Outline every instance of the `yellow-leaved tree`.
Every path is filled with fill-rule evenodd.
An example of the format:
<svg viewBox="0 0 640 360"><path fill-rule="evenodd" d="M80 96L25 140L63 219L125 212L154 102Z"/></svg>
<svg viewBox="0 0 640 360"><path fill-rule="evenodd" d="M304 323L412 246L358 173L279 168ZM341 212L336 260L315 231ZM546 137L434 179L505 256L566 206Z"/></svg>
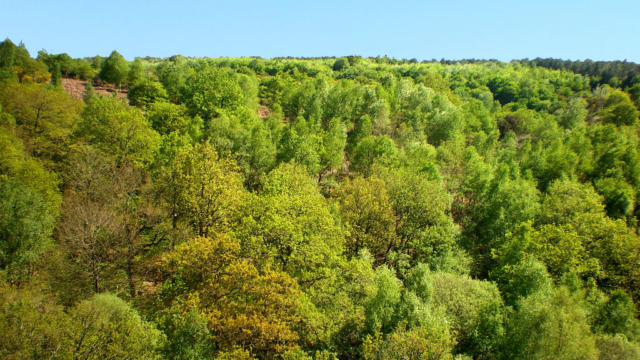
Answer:
<svg viewBox="0 0 640 360"><path fill-rule="evenodd" d="M277 354L297 348L298 336L294 329L301 321L301 299L304 295L298 288L296 281L284 272L267 269L259 270L253 265L251 259L240 257L240 245L227 234L212 234L210 238L197 237L179 245L165 257L167 276L163 292L169 311L179 311L178 316L188 316L194 310L199 311L199 317L206 321L212 347L218 352L231 350L239 346L245 349L249 349L260 358L274 358Z"/></svg>

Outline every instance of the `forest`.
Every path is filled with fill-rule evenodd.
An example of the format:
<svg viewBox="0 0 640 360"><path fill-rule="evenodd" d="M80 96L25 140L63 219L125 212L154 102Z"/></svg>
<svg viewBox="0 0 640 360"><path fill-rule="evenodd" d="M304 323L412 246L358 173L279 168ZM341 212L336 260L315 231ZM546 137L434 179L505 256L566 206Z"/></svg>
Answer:
<svg viewBox="0 0 640 360"><path fill-rule="evenodd" d="M0 359L186 359L379 360L640 359L640 129L640 65L627 62L576 62L554 59L439 61L400 60L386 57L262 58L136 58L130 62L115 50L107 57L76 58L43 50L33 55L7 38L0 45ZM82 84L80 95L69 91L67 84Z"/></svg>

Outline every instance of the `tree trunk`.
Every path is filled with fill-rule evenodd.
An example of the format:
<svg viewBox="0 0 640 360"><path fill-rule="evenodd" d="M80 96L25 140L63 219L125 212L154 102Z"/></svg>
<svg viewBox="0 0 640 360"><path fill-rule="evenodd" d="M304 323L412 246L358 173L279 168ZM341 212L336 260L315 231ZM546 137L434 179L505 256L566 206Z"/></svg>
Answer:
<svg viewBox="0 0 640 360"><path fill-rule="evenodd" d="M134 265L135 250L134 243L137 232L137 230L134 234L128 226L126 232L127 248L126 271L128 282L130 295L132 299L136 297L136 293L135 284L133 279Z"/></svg>
<svg viewBox="0 0 640 360"><path fill-rule="evenodd" d="M131 298L135 298L136 296L136 292L135 285L133 279L133 260L132 256L128 256L126 270L128 279L129 289L130 294Z"/></svg>
<svg viewBox="0 0 640 360"><path fill-rule="evenodd" d="M99 293L99 280L97 272L94 269L93 273L93 277L94 289L95 293Z"/></svg>
<svg viewBox="0 0 640 360"><path fill-rule="evenodd" d="M177 213L175 210L172 214L172 242L171 246L172 250L175 249L177 233L177 222L178 218Z"/></svg>

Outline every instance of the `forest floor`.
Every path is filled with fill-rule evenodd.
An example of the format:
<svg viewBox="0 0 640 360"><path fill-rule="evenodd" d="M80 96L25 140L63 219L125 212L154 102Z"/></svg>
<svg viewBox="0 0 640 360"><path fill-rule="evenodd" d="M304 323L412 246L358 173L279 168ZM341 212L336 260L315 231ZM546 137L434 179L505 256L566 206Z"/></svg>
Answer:
<svg viewBox="0 0 640 360"><path fill-rule="evenodd" d="M88 81L69 78L62 78L62 85L65 91L73 98L80 99L84 97L85 91L85 87ZM93 83L94 91L96 94L105 95L109 95L117 93L118 99L127 99L127 90L125 89L120 90L108 84L98 85L100 84Z"/></svg>
<svg viewBox="0 0 640 360"><path fill-rule="evenodd" d="M263 105L259 105L258 108L258 116L262 119L263 119L269 116L271 112L269 108L268 107Z"/></svg>

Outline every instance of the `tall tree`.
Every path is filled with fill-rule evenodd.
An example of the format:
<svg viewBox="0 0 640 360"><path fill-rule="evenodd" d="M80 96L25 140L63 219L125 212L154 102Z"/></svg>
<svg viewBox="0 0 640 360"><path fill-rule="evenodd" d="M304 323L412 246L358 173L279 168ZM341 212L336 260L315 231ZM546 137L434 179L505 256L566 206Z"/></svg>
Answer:
<svg viewBox="0 0 640 360"><path fill-rule="evenodd" d="M211 334L210 339L220 351L232 350L234 346L239 345L250 349L262 358L269 359L289 349L295 349L298 336L294 330L301 320L300 314L302 294L295 281L285 273L267 269L260 271L253 265L250 259L241 257L240 245L226 234L212 234L211 238L198 237L182 244L166 256L166 269L171 281L166 281L166 291L173 296L174 302L169 305L180 310L185 315L194 310L200 312L207 321L207 325Z"/></svg>
<svg viewBox="0 0 640 360"><path fill-rule="evenodd" d="M384 262L386 256L389 251L394 250L397 245L397 239L395 231L396 219L389 196L383 181L378 178L372 177L367 179L357 178L342 185L336 194L342 216L349 233L346 244L347 250L351 256L357 255L362 249L366 249L374 255L378 263Z"/></svg>
<svg viewBox="0 0 640 360"><path fill-rule="evenodd" d="M95 96L89 100L82 113L82 120L78 123L77 135L84 137L86 141L108 154L116 156L118 161L130 160L138 164L148 164L151 160L159 142L159 136L152 128L139 109L132 107L114 97Z"/></svg>
<svg viewBox="0 0 640 360"><path fill-rule="evenodd" d="M114 160L90 147L86 146L78 149L71 157L71 164L67 172L67 187L65 191L63 211L60 227L60 236L66 243L70 254L80 268L80 272L85 275L84 282L96 293L104 290L103 282L108 281L110 277L114 275L116 266L117 252L122 243L119 235L122 230L123 218L118 197L122 193L122 189L118 187L119 175Z"/></svg>
<svg viewBox="0 0 640 360"><path fill-rule="evenodd" d="M30 267L50 244L54 221L53 217L41 196L29 188L21 184L10 181L0 175L0 271L4 272L7 279L13 282L20 282L26 279L30 272Z"/></svg>
<svg viewBox="0 0 640 360"><path fill-rule="evenodd" d="M174 229L177 229L178 221L184 219L191 225L194 234L204 236L224 229L235 220L241 202L246 195L242 183L242 179L233 160L225 158L220 158L211 145L205 143L195 145L192 151L181 152L162 174L157 185L158 192L170 213Z"/></svg>
<svg viewBox="0 0 640 360"><path fill-rule="evenodd" d="M148 360L157 359L157 352L162 340L162 334L150 323L146 321L128 304L113 294L105 293L95 295L89 299L81 302L72 310L71 314L75 327L72 335L74 357L90 360L95 360L109 358L126 358L140 360Z"/></svg>
<svg viewBox="0 0 640 360"><path fill-rule="evenodd" d="M99 77L103 80L111 83L121 88L122 83L126 80L128 73L129 67L128 63L121 54L114 50L110 55L103 63L99 73Z"/></svg>
<svg viewBox="0 0 640 360"><path fill-rule="evenodd" d="M4 86L0 89L0 101L4 110L15 118L18 132L24 140L28 152L33 155L54 162L60 162L67 152L71 141L71 135L79 119L79 114L81 110L81 101L73 99L61 89L55 89L35 84L14 85Z"/></svg>
<svg viewBox="0 0 640 360"><path fill-rule="evenodd" d="M187 79L181 94L181 99L193 115L199 115L205 122L205 128L208 128L211 120L223 114L235 110L241 106L243 101L242 91L236 79L231 75L220 69L212 68L206 68L198 72Z"/></svg>

